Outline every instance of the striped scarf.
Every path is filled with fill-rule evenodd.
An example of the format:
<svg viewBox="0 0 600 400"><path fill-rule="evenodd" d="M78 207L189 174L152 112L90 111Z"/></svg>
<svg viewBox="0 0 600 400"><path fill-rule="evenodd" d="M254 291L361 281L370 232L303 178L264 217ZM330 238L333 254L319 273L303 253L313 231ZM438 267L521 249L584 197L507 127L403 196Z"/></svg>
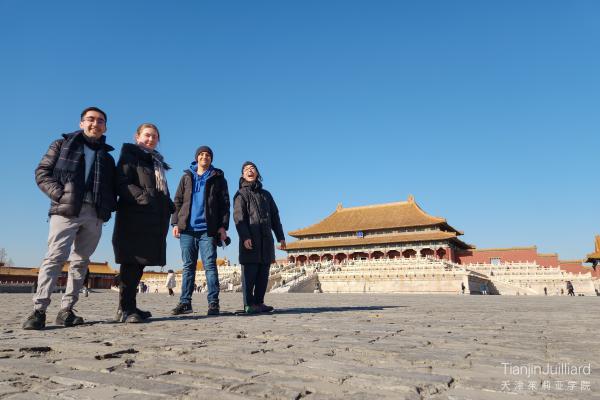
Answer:
<svg viewBox="0 0 600 400"><path fill-rule="evenodd" d="M105 137L103 136L94 142L85 137L83 131L77 131L72 134L64 135L65 139L61 147L61 150L52 175L63 183L74 181L78 170L81 168L85 168L83 158L84 153L83 146L84 144L96 151L95 159L86 185L92 193L93 202L97 207L102 203L100 185L102 180L103 170L102 160L106 157L106 150L104 149Z"/></svg>
<svg viewBox="0 0 600 400"><path fill-rule="evenodd" d="M162 192L166 195L168 195L168 189L166 177L166 170L170 170L170 167L164 160L163 156L159 152L155 150L151 150L140 145L138 145L140 148L151 155L153 160L155 177L156 185L156 189Z"/></svg>

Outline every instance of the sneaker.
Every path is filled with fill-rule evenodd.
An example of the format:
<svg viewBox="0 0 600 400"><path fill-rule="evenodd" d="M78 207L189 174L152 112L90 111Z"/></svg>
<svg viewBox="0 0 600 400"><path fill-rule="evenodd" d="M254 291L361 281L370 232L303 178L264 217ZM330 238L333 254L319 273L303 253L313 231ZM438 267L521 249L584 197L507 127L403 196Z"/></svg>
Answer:
<svg viewBox="0 0 600 400"><path fill-rule="evenodd" d="M220 310L219 303L214 302L210 302L208 308L207 315L218 315L220 314Z"/></svg>
<svg viewBox="0 0 600 400"><path fill-rule="evenodd" d="M65 308L60 310L56 318L56 324L68 327L79 325L84 323L83 317L76 316L72 309Z"/></svg>
<svg viewBox="0 0 600 400"><path fill-rule="evenodd" d="M255 306L259 311L259 312L264 313L272 312L275 309L271 306L266 305L263 303Z"/></svg>
<svg viewBox="0 0 600 400"><path fill-rule="evenodd" d="M38 310L34 310L24 322L22 326L23 330L40 330L45 327L46 315L44 311Z"/></svg>
<svg viewBox="0 0 600 400"><path fill-rule="evenodd" d="M139 315L143 320L146 320L152 317L152 316L151 312L141 310L137 308L136 309L135 313ZM125 318L123 317L123 313L121 308L119 307L117 311L116 315L114 319L115 322L125 322Z"/></svg>
<svg viewBox="0 0 600 400"><path fill-rule="evenodd" d="M244 306L244 313L247 314L255 314L260 313L259 308L258 310L257 306L251 305L248 305Z"/></svg>
<svg viewBox="0 0 600 400"><path fill-rule="evenodd" d="M141 323L145 321L144 319L140 314L136 312L129 314L125 312L124 314L123 312L123 318L125 323Z"/></svg>
<svg viewBox="0 0 600 400"><path fill-rule="evenodd" d="M191 304L184 303L180 303L172 310L171 314L174 315L186 314L191 313L193 312Z"/></svg>

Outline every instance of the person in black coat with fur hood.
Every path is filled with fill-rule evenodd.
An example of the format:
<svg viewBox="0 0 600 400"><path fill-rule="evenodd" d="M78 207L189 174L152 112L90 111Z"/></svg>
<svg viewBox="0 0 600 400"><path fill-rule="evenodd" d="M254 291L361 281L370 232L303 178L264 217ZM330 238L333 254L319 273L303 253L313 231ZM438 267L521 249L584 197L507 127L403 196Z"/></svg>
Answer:
<svg viewBox="0 0 600 400"><path fill-rule="evenodd" d="M254 162L246 161L242 167L242 176L239 182L239 189L234 197L234 220L239 237L239 261L242 266L242 278L244 309L245 313L250 314L273 311L273 307L264 304L264 298L268 283L270 266L275 260L275 250L272 232L274 232L282 250L286 248L285 238L279 215L278 209L270 193L263 189L261 176Z"/></svg>
<svg viewBox="0 0 600 400"><path fill-rule="evenodd" d="M145 123L138 127L135 137L136 143L123 145L117 167L118 202L113 237L113 245L116 263L120 264L119 308L115 319L120 322L139 323L151 317L150 312L138 309L136 303L136 290L141 278L145 266L153 265L164 266L166 262L166 236L168 232L170 216L174 210L174 205L170 198L165 172L169 167L164 161L162 155L155 149L160 139L158 128L154 124Z"/></svg>

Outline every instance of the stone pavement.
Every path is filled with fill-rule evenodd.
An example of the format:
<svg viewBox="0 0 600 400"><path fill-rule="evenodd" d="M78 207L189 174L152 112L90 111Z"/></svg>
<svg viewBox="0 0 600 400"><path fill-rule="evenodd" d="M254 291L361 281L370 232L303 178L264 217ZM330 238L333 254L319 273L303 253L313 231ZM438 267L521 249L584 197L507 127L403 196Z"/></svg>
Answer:
<svg viewBox="0 0 600 400"><path fill-rule="evenodd" d="M22 331L20 325L31 309L31 294L1 294L4 311L0 317L0 399L183 399L237 399L260 398L295 399L516 399L600 398L599 299L595 297L564 297L344 294L267 294L268 303L278 308L276 313L256 316L230 315L205 317L206 301L203 295L196 295L193 306L196 313L178 317L168 315L178 299L162 294L138 295L140 308L151 310L155 316L151 323L134 325L106 323L116 309L116 292L99 292L82 299L76 308L89 324L73 328L60 328L53 325L60 297L56 294L48 312L49 326L45 331ZM221 299L222 312L241 308L241 294L224 293Z"/></svg>

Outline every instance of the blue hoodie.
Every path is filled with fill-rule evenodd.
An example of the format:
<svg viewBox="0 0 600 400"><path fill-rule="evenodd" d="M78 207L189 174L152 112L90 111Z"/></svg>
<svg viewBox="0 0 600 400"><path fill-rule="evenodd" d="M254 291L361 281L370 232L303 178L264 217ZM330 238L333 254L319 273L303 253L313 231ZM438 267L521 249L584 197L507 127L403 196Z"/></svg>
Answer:
<svg viewBox="0 0 600 400"><path fill-rule="evenodd" d="M205 193L206 183L214 168L211 165L208 170L201 175L198 174L197 169L197 163L195 160L190 166L193 178L193 190L191 202L190 219L190 228L194 231L203 231L207 230L207 225L205 213Z"/></svg>

